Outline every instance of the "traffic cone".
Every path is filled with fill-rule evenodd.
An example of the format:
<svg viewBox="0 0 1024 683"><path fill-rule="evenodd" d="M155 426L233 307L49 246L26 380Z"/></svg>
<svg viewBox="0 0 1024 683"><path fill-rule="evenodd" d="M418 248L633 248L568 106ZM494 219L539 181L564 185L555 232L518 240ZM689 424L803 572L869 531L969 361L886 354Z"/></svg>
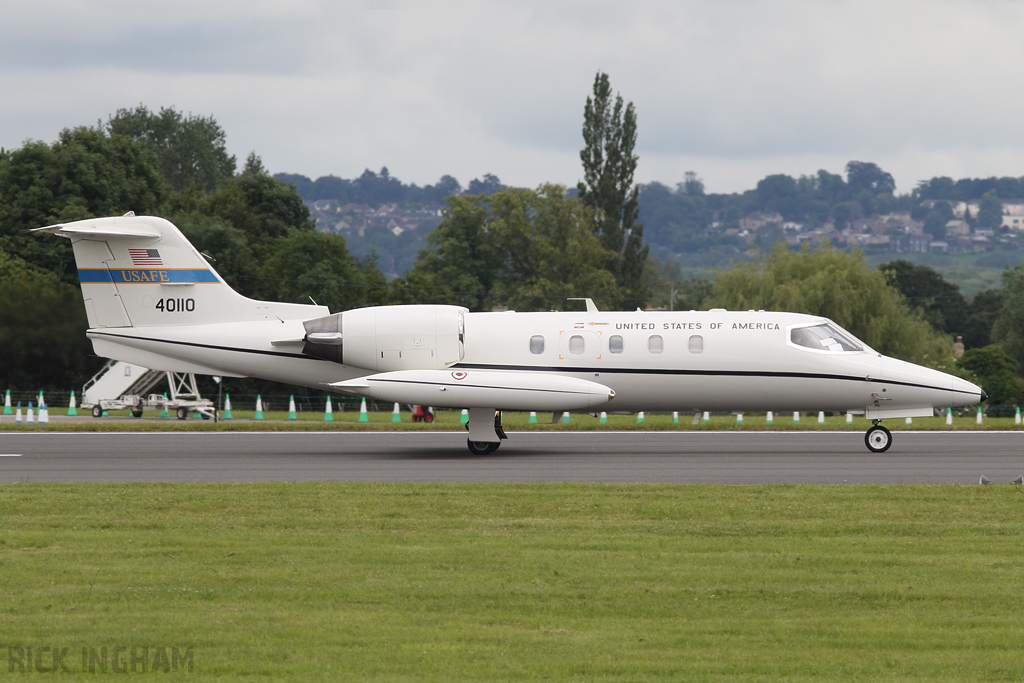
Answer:
<svg viewBox="0 0 1024 683"><path fill-rule="evenodd" d="M254 419L257 420L264 420L263 411L263 406L261 398L261 395L258 394Z"/></svg>
<svg viewBox="0 0 1024 683"><path fill-rule="evenodd" d="M161 418L165 418L169 417L167 409L167 401L168 397L166 391L163 394L163 399L164 399L160 416Z"/></svg>
<svg viewBox="0 0 1024 683"><path fill-rule="evenodd" d="M39 410L39 415L38 424L49 424L48 411L48 407L45 402L40 405Z"/></svg>
<svg viewBox="0 0 1024 683"><path fill-rule="evenodd" d="M569 424L570 420L570 415L568 411L564 412L563 411L562 419L562 423L565 424Z"/></svg>
<svg viewBox="0 0 1024 683"><path fill-rule="evenodd" d="M800 422L800 413L795 411L793 414L793 423L796 424Z"/></svg>
<svg viewBox="0 0 1024 683"><path fill-rule="evenodd" d="M673 411L672 415L673 421L674 424L678 424L678 411Z"/></svg>
<svg viewBox="0 0 1024 683"><path fill-rule="evenodd" d="M462 409L460 420L460 424L467 424L469 419L468 414L468 410L466 409Z"/></svg>
<svg viewBox="0 0 1024 683"><path fill-rule="evenodd" d="M736 420L737 425L742 425L744 417L743 413L737 413Z"/></svg>
<svg viewBox="0 0 1024 683"><path fill-rule="evenodd" d="M225 394L225 401L222 419L228 420L233 419L231 402L229 394Z"/></svg>
<svg viewBox="0 0 1024 683"><path fill-rule="evenodd" d="M12 414L12 406L11 402L10 389L6 390L4 407L3 412L4 415L8 415Z"/></svg>
<svg viewBox="0 0 1024 683"><path fill-rule="evenodd" d="M710 421L710 415L709 411L705 411L703 412L702 421L704 423L709 423Z"/></svg>
<svg viewBox="0 0 1024 683"><path fill-rule="evenodd" d="M293 395L290 395L289 407L289 411L288 420L297 420L297 416L295 404Z"/></svg>
<svg viewBox="0 0 1024 683"><path fill-rule="evenodd" d="M976 424L980 424L979 425L983 423L982 410L980 406L977 411Z"/></svg>
<svg viewBox="0 0 1024 683"><path fill-rule="evenodd" d="M324 422L333 422L333 409L332 402L330 396L326 397L325 413ZM365 421L361 418L366 414L361 412L360 421ZM365 410L365 399L363 399L363 410Z"/></svg>
<svg viewBox="0 0 1024 683"><path fill-rule="evenodd" d="M392 423L401 423L400 408L399 403L395 402L393 408Z"/></svg>
<svg viewBox="0 0 1024 683"><path fill-rule="evenodd" d="M1018 425L1022 424L1021 411L1019 405L1016 409L1015 420L1015 424Z"/></svg>
<svg viewBox="0 0 1024 683"><path fill-rule="evenodd" d="M947 427L948 426L952 425L952 419L951 408L947 408L946 423Z"/></svg>
<svg viewBox="0 0 1024 683"><path fill-rule="evenodd" d="M368 416L366 403L366 399L362 398L360 410L360 414L358 420L360 423L364 423L368 422ZM467 422L468 420L468 413L464 412L467 416Z"/></svg>
<svg viewBox="0 0 1024 683"><path fill-rule="evenodd" d="M529 417L528 423L531 424L536 424L537 422L537 415L535 411L531 411Z"/></svg>
<svg viewBox="0 0 1024 683"><path fill-rule="evenodd" d="M15 417L15 424L22 424L23 420L21 403L20 400L17 404L17 411Z"/></svg>
<svg viewBox="0 0 1024 683"><path fill-rule="evenodd" d="M41 408L45 403L44 396L42 391L40 391L38 397L38 399L37 406Z"/></svg>
<svg viewBox="0 0 1024 683"><path fill-rule="evenodd" d="M607 413L603 411L600 413L599 420L599 424L606 424L607 422Z"/></svg>
<svg viewBox="0 0 1024 683"><path fill-rule="evenodd" d="M825 423L825 418L823 410L818 412L818 417L817 422L819 425Z"/></svg>
<svg viewBox="0 0 1024 683"><path fill-rule="evenodd" d="M851 412L847 412L846 415L846 424L852 424L853 420L853 416Z"/></svg>
<svg viewBox="0 0 1024 683"><path fill-rule="evenodd" d="M69 406L67 413L68 416L76 416L77 412L76 408L77 406L75 392L71 391Z"/></svg>
<svg viewBox="0 0 1024 683"><path fill-rule="evenodd" d="M33 408L33 402L29 401L27 410L26 423L29 424L34 424L35 422Z"/></svg>
<svg viewBox="0 0 1024 683"><path fill-rule="evenodd" d="M644 411L640 411L637 415L636 420L636 424L643 424L645 421L645 415Z"/></svg>
<svg viewBox="0 0 1024 683"><path fill-rule="evenodd" d="M766 424L773 424L773 412L771 411L767 411L766 422Z"/></svg>

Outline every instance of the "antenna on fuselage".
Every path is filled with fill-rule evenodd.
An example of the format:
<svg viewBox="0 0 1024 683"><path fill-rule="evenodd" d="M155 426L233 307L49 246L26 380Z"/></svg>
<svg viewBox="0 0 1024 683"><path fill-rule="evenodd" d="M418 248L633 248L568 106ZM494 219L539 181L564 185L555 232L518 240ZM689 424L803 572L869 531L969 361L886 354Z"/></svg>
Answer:
<svg viewBox="0 0 1024 683"><path fill-rule="evenodd" d="M586 302L586 308L587 312L595 313L599 312L599 310L594 303L591 298L587 297L570 297L566 300L580 300Z"/></svg>

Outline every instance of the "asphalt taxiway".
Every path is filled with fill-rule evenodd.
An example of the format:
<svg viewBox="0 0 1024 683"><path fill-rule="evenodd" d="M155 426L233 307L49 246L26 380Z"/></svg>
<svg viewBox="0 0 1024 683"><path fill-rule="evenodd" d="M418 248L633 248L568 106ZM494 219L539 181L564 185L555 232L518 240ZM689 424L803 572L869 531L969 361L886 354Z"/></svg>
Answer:
<svg viewBox="0 0 1024 683"><path fill-rule="evenodd" d="M556 481L755 484L768 483L874 484L879 483L946 483L977 484L982 474L997 483L1008 482L1024 473L1024 432L895 432L891 450L878 455L866 451L862 432L514 432L494 455L472 456L466 448L464 435L452 432L331 432L77 433L9 432L0 434L0 482L168 481L207 482L327 480L342 481L382 481L521 482Z"/></svg>

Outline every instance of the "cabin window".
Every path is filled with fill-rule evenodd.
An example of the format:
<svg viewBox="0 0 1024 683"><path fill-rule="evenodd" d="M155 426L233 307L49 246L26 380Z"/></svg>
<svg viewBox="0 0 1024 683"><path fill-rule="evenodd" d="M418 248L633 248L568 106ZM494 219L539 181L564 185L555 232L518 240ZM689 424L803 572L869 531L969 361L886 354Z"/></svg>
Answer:
<svg viewBox="0 0 1024 683"><path fill-rule="evenodd" d="M529 346L531 354L543 354L545 347L545 340L543 336L539 335L535 335L530 338Z"/></svg>
<svg viewBox="0 0 1024 683"><path fill-rule="evenodd" d="M608 344L609 352L613 354L618 354L623 352L624 348L624 343L622 335L614 335L609 337Z"/></svg>
<svg viewBox="0 0 1024 683"><path fill-rule="evenodd" d="M790 333L790 342L795 345L821 351L837 352L848 351L863 351L863 346L854 338L836 325L828 323L811 326L793 328Z"/></svg>
<svg viewBox="0 0 1024 683"><path fill-rule="evenodd" d="M582 354L585 349L585 341L582 335L572 335L569 340L569 351L573 354Z"/></svg>
<svg viewBox="0 0 1024 683"><path fill-rule="evenodd" d="M663 337L659 335L650 335L648 342L648 349L651 354L659 354L663 352L664 346Z"/></svg>
<svg viewBox="0 0 1024 683"><path fill-rule="evenodd" d="M698 335L693 335L689 337L688 344L688 349L690 353L699 354L703 352L704 348L704 341L702 336Z"/></svg>

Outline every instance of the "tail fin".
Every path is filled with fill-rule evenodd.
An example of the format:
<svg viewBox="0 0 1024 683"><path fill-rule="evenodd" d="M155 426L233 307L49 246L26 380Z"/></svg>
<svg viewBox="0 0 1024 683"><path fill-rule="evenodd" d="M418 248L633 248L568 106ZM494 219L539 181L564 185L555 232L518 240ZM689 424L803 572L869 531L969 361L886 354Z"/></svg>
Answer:
<svg viewBox="0 0 1024 683"><path fill-rule="evenodd" d="M123 217L101 218L45 227L37 230L51 232L72 240L80 280L90 328L185 325L274 319L304 319L324 315L324 307L254 301L235 292L172 223L161 218L129 214Z"/></svg>

